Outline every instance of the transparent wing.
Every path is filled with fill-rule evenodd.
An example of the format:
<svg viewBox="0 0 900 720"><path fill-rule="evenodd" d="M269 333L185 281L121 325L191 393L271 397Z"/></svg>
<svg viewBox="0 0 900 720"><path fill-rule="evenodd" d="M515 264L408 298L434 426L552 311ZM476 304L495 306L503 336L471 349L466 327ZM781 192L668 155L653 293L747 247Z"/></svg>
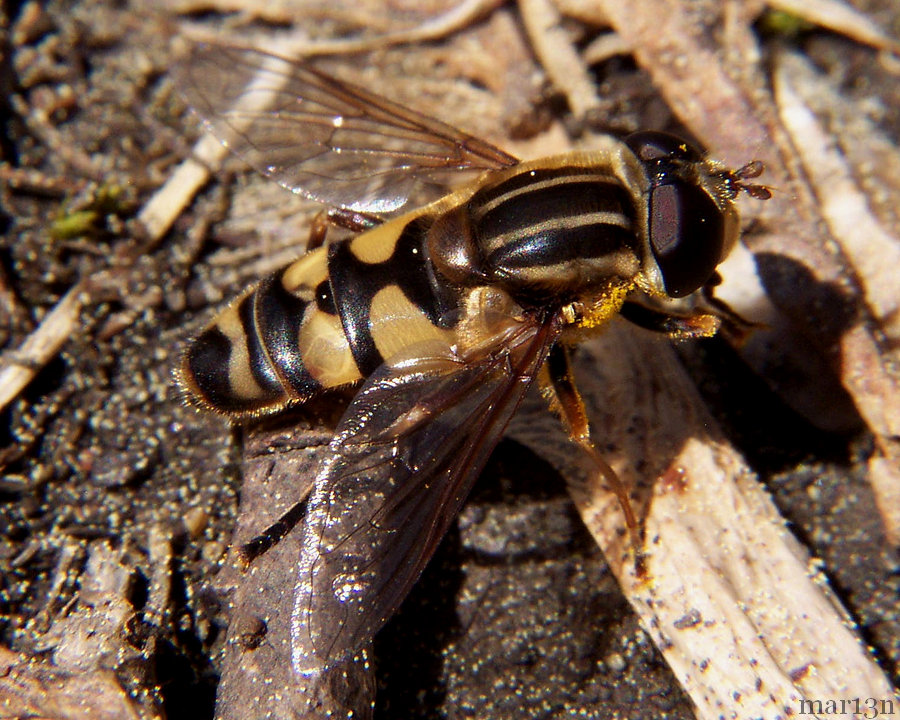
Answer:
<svg viewBox="0 0 900 720"><path fill-rule="evenodd" d="M258 170L292 191L327 204L356 211L387 213L399 208L426 184L437 181L443 171L495 169L515 165L519 161L488 143L384 99L364 89L346 84L306 64L248 48L196 43L189 57L175 69L174 82L206 126L220 141Z"/></svg>
<svg viewBox="0 0 900 720"><path fill-rule="evenodd" d="M292 660L295 671L305 675L316 673L352 655L373 637L405 598L456 515L559 332L555 321L522 323L503 343L474 362L432 357L383 367L367 380L341 420L331 447L332 454L318 475L306 522L292 625Z"/></svg>

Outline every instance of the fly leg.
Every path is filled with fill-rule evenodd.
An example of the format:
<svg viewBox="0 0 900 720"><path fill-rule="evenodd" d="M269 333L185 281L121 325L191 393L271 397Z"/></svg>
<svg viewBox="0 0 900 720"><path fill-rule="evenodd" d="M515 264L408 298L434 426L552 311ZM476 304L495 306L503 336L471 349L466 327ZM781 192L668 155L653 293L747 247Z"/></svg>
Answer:
<svg viewBox="0 0 900 720"><path fill-rule="evenodd" d="M355 211L343 208L333 208L327 211L327 219L333 224L346 229L356 232L360 232L371 229L383 223L384 219L376 214L359 211Z"/></svg>
<svg viewBox="0 0 900 720"><path fill-rule="evenodd" d="M374 214L349 210L342 208L335 208L321 211L314 216L311 226L306 249L310 251L321 247L325 242L329 227L335 226L356 232L362 232L380 224L385 220Z"/></svg>
<svg viewBox="0 0 900 720"><path fill-rule="evenodd" d="M664 334L674 339L684 339L714 336L723 322L720 316L716 314L701 312L683 315L670 313L632 301L627 301L621 308L620 313L626 320L638 326L651 331Z"/></svg>
<svg viewBox="0 0 900 720"><path fill-rule="evenodd" d="M243 566L248 567L252 561L266 552L284 538L299 522L305 516L306 502L305 497L291 506L280 518L261 533L238 547L237 554Z"/></svg>
<svg viewBox="0 0 900 720"><path fill-rule="evenodd" d="M732 341L739 345L743 343L754 328L763 328L764 324L748 320L735 311L724 301L716 297L714 293L717 286L721 284L722 278L718 272L714 272L712 278L701 288L701 298L706 307L721 320L721 332Z"/></svg>
<svg viewBox="0 0 900 720"><path fill-rule="evenodd" d="M759 325L742 317L726 303L714 296L714 288L722 281L717 272L702 289L699 309L695 312L683 314L671 313L633 301L626 301L620 312L623 317L634 324L645 329L664 334L674 339L687 339L713 336L720 331L738 344L745 339L751 330Z"/></svg>
<svg viewBox="0 0 900 720"><path fill-rule="evenodd" d="M628 527L633 534L637 529L637 523L626 488L614 470L604 459L592 441L585 407L574 381L571 369L568 350L564 345L557 343L550 351L546 365L549 376L549 386L544 388L553 408L557 411L571 439L584 451L596 470L616 496L622 509Z"/></svg>

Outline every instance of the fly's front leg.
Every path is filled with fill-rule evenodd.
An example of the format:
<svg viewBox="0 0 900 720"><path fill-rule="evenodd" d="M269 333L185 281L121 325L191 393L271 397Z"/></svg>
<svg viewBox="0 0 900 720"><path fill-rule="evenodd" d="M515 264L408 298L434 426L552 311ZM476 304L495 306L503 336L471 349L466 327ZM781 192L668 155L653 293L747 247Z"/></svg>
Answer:
<svg viewBox="0 0 900 720"><path fill-rule="evenodd" d="M706 306L715 315L720 318L722 331L729 339L738 344L742 344L754 328L762 328L766 325L748 320L735 311L724 301L716 297L714 293L717 286L721 284L722 278L717 271L701 289L701 297Z"/></svg>
<svg viewBox="0 0 900 720"><path fill-rule="evenodd" d="M703 286L698 310L690 313L672 313L634 301L626 301L621 309L620 314L629 321L645 329L664 334L673 339L685 339L711 337L721 330L731 340L739 344L744 341L751 330L759 325L743 318L726 303L714 296L714 289L722 280L716 272L708 283Z"/></svg>
<svg viewBox="0 0 900 720"><path fill-rule="evenodd" d="M626 301L619 312L626 320L638 326L651 331L664 334L674 339L684 339L710 337L716 334L722 323L722 319L716 314L699 312L685 315L673 314L632 301Z"/></svg>
<svg viewBox="0 0 900 720"><path fill-rule="evenodd" d="M546 365L549 376L549 387L543 388L550 397L551 405L558 413L570 437L586 454L599 474L616 496L621 506L628 527L633 533L637 528L637 523L626 488L614 470L603 458L592 441L586 411L580 395L574 382L567 348L558 342L550 351Z"/></svg>

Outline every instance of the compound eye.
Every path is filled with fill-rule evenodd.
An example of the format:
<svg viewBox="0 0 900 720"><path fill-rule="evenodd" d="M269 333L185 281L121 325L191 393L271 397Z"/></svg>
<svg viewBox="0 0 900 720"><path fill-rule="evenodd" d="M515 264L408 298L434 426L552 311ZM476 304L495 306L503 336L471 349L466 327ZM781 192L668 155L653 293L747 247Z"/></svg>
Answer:
<svg viewBox="0 0 900 720"><path fill-rule="evenodd" d="M679 137L668 133L652 131L642 131L628 135L624 141L628 146L642 162L651 162L659 160L674 159L692 162L699 162L702 158L701 153L694 147Z"/></svg>
<svg viewBox="0 0 900 720"><path fill-rule="evenodd" d="M708 281L722 258L724 243L724 220L722 214L710 196L696 185L678 180L653 187L649 200L649 232L651 248L662 276L666 292L672 298L684 297L695 291Z"/></svg>

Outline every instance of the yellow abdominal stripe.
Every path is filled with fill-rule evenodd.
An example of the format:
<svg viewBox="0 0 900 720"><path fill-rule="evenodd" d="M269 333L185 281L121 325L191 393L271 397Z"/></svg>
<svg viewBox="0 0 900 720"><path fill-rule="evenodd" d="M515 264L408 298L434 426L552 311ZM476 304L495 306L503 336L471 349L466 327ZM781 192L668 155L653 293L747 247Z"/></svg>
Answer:
<svg viewBox="0 0 900 720"><path fill-rule="evenodd" d="M455 333L435 326L428 318L425 313L409 300L398 286L391 285L378 291L372 301L370 311L371 330L373 339L381 356L387 360L415 346L435 345L443 349L451 347L455 340Z"/></svg>
<svg viewBox="0 0 900 720"><path fill-rule="evenodd" d="M362 378L352 355L340 318L336 315L329 315L313 307L307 313L302 324L298 340L298 347L305 366L310 375L325 387L336 387L356 382Z"/></svg>
<svg viewBox="0 0 900 720"><path fill-rule="evenodd" d="M387 222L356 236L349 241L351 251L355 258L365 263L376 264L389 260L395 251L397 240L405 228L409 225L416 213L411 213Z"/></svg>
<svg viewBox="0 0 900 720"><path fill-rule="evenodd" d="M283 287L289 292L296 293L305 288L312 290L320 283L327 279L328 275L327 264L327 247L322 247L308 253L290 264L284 271L282 277Z"/></svg>
<svg viewBox="0 0 900 720"><path fill-rule="evenodd" d="M238 312L238 308L242 300L238 300L227 308L219 317L216 322L216 326L229 340L231 349L228 365L229 386L234 396L246 400L252 400L261 398L265 396L264 390L253 376L247 343L247 336L240 319Z"/></svg>

